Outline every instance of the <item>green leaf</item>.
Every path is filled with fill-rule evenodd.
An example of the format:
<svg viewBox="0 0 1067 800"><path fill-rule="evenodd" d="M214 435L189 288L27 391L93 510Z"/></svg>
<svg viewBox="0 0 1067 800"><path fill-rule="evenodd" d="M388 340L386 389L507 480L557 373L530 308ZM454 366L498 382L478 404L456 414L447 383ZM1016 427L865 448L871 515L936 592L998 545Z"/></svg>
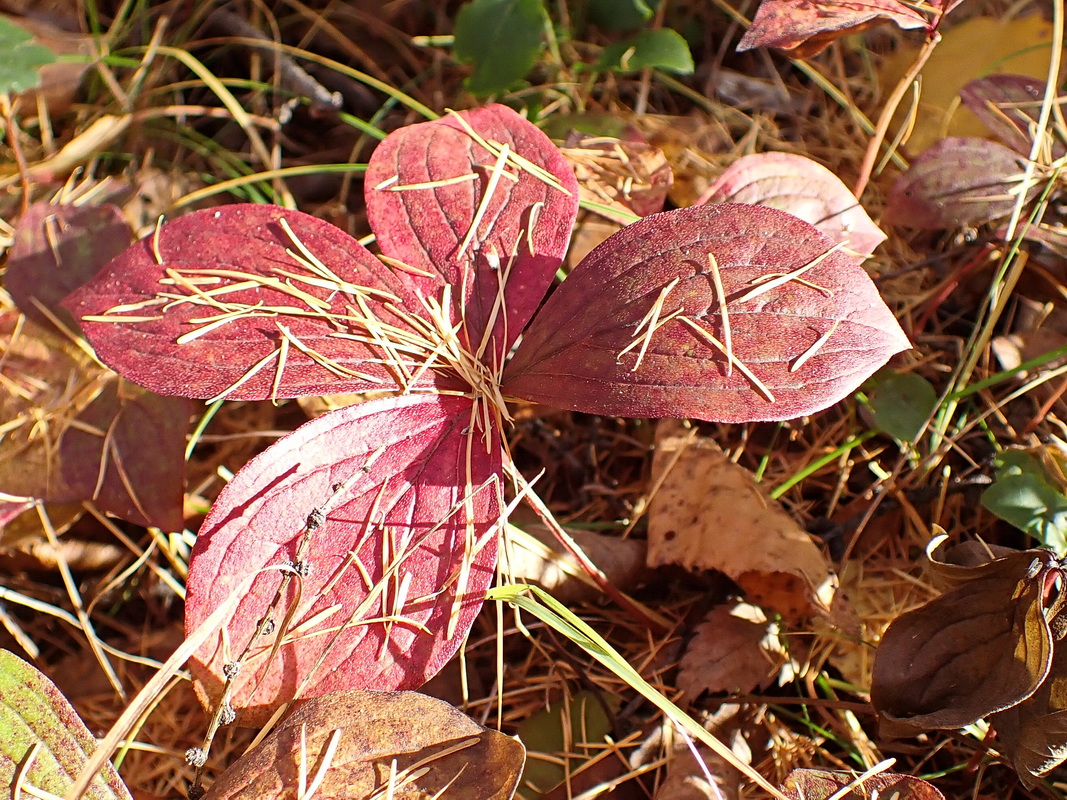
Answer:
<svg viewBox="0 0 1067 800"><path fill-rule="evenodd" d="M57 687L34 667L6 650L0 650L0 786L13 788L18 774L22 774L22 797L32 797L30 787L62 797L72 785L73 781L96 747L96 740ZM88 800L129 800L129 793L112 764L108 763L82 796Z"/></svg>
<svg viewBox="0 0 1067 800"><path fill-rule="evenodd" d="M587 12L589 20L604 30L621 31L638 27L650 19L659 4L659 0L610 0L589 0Z"/></svg>
<svg viewBox="0 0 1067 800"><path fill-rule="evenodd" d="M1032 472L1021 472L1000 477L982 494L981 505L995 515L1027 533L1062 556L1067 553L1067 498L1043 477Z"/></svg>
<svg viewBox="0 0 1067 800"><path fill-rule="evenodd" d="M612 722L595 692L583 690L552 704L522 721L518 729L518 737L528 751L540 754L568 754L572 773L602 749L606 738L612 734ZM534 757L527 759L523 772L521 785L546 792L563 782L568 774L562 760L556 761ZM619 704L617 697L610 696L605 699L614 714Z"/></svg>
<svg viewBox="0 0 1067 800"><path fill-rule="evenodd" d="M897 439L906 442L914 442L920 435L924 426L937 404L937 393L929 382L915 373L890 373L876 384L871 399L874 426Z"/></svg>
<svg viewBox="0 0 1067 800"><path fill-rule="evenodd" d="M6 54L0 66L0 93L17 93L36 87L40 82L40 68L57 60L56 54L46 47L35 43L31 34L7 18L0 17L0 52Z"/></svg>
<svg viewBox="0 0 1067 800"><path fill-rule="evenodd" d="M643 30L634 36L621 42L613 43L604 49L596 66L597 69L625 72L641 70L647 68L660 69L689 75L694 69L693 59L686 41L678 32L668 28L661 28L652 30Z"/></svg>
<svg viewBox="0 0 1067 800"><path fill-rule="evenodd" d="M467 89L477 96L485 96L500 92L529 72L541 51L543 26L546 18L543 0L474 0L460 9L455 25L454 54L460 62L474 65L474 72L466 81Z"/></svg>

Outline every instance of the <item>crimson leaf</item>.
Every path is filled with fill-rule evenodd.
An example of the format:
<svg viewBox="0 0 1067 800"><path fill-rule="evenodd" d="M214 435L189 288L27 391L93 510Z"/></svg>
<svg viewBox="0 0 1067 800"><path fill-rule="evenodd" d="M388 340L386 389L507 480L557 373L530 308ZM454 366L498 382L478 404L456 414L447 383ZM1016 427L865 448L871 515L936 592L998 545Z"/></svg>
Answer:
<svg viewBox="0 0 1067 800"><path fill-rule="evenodd" d="M643 218L606 240L584 259L536 316L505 372L504 391L514 396L585 412L640 417L688 417L729 422L793 418L825 407L847 395L893 354L910 345L867 274L815 227L777 209L739 204L722 204L671 211ZM727 313L718 298L716 275L720 280ZM727 350L733 354L732 369L727 369Z"/></svg>
<svg viewBox="0 0 1067 800"><path fill-rule="evenodd" d="M424 296L437 297L443 285L452 286L454 320L464 319L470 351L476 353L495 310L502 283L505 313L497 316L483 362L498 365L543 298L565 253L577 211L578 189L573 173L559 150L539 129L505 106L492 105L403 128L389 135L373 153L366 175L366 198L369 222L384 253L423 273L413 278Z"/></svg>
<svg viewBox="0 0 1067 800"><path fill-rule="evenodd" d="M63 304L75 314L101 359L126 377L159 393L205 398L257 399L393 388L398 378L383 364L380 351L367 343L366 309L380 321L407 331L408 323L386 305L417 311L422 307L407 285L358 243L336 227L301 212L264 205L242 204L195 212L166 225L110 262L91 282L68 297Z"/></svg>
<svg viewBox="0 0 1067 800"><path fill-rule="evenodd" d="M390 690L419 687L456 652L477 612L495 570L500 448L495 426L488 433L480 427L472 400L456 396L411 395L382 399L337 410L308 422L246 465L221 494L204 523L192 554L188 583L186 629L190 633L220 605L247 574L263 571L223 631L206 642L190 664L205 696L217 702L225 676L250 641L254 643L235 680L233 702L247 724L260 724L282 701L350 688ZM304 575L287 583L280 609L272 607L284 571ZM271 618L274 631L252 641L259 620ZM272 660L269 656L278 636L285 639Z"/></svg>

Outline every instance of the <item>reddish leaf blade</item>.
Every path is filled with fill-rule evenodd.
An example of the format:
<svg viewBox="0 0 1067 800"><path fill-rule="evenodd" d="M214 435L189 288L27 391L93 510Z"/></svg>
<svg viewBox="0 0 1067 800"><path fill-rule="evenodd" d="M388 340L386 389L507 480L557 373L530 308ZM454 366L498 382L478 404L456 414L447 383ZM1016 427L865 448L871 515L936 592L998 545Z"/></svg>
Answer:
<svg viewBox="0 0 1067 800"><path fill-rule="evenodd" d="M298 604L285 641L270 666L265 661L283 625L285 609L269 611L282 577L275 568L262 573L224 631L207 642L190 663L204 693L215 701L220 697L224 664L236 658L251 640L258 621L269 613L277 630L257 640L237 679L233 703L249 724L258 724L283 701L351 688L387 690L416 688L438 671L457 650L479 609L494 574L501 447L495 427L485 435L472 420L476 408L468 398L410 394L349 406L310 421L247 464L221 494L203 526L192 555L188 585L186 631L194 631L246 575L295 560L312 511L324 508L325 518L311 536L305 563L311 567L298 598L292 581L283 601Z"/></svg>
<svg viewBox="0 0 1067 800"><path fill-rule="evenodd" d="M782 210L810 223L857 254L867 256L886 238L886 234L872 221L855 197L837 176L825 167L806 157L787 153L764 153L744 156L725 170L706 192L696 205L729 202L763 205Z"/></svg>
<svg viewBox="0 0 1067 800"><path fill-rule="evenodd" d="M776 47L789 51L792 57L803 58L815 55L841 36L868 28L884 20L893 22L903 29L926 27L930 22L916 9L898 0L830 0L822 2L815 0L763 0L750 27L738 44L737 50L742 51L760 47Z"/></svg>
<svg viewBox="0 0 1067 800"><path fill-rule="evenodd" d="M960 90L960 98L964 105L982 121L990 131L1016 152L1029 157L1034 132L1037 128L1040 110L1045 92L1045 82L1023 75L1005 75L1001 74L979 78L971 81ZM1067 145L1061 140L1055 140L1055 132L1051 127L1047 133L1050 143L1046 164L1062 156L1067 149Z"/></svg>
<svg viewBox="0 0 1067 800"><path fill-rule="evenodd" d="M84 206L56 205L40 201L30 206L17 223L4 277L4 286L21 311L36 322L50 325L47 315L38 308L38 303L67 321L70 315L58 305L72 291L90 280L106 263L126 249L131 243L131 230L120 209L114 205Z"/></svg>
<svg viewBox="0 0 1067 800"><path fill-rule="evenodd" d="M21 797L40 796L41 791L60 798L72 787L73 781L96 748L95 738L55 684L31 665L6 650L0 650L0 784L10 789L10 797L20 796L15 789L17 776L21 775ZM129 792L111 763L107 762L82 796L88 800L130 800Z"/></svg>
<svg viewBox="0 0 1067 800"><path fill-rule="evenodd" d="M511 395L575 410L614 415L650 417L678 416L728 422L789 419L821 409L844 397L892 355L910 345L865 272L849 257L835 250L832 240L809 224L774 208L724 203L650 215L619 232L595 249L555 292L532 323L505 374L504 390ZM734 367L728 371L725 350L711 343L710 336L723 345L731 338ZM728 311L723 315L714 280L717 269ZM793 280L781 277L826 257ZM765 284L758 296L744 298L778 275L777 285Z"/></svg>
<svg viewBox="0 0 1067 800"><path fill-rule="evenodd" d="M574 175L558 149L539 129L505 106L493 105L400 129L388 136L374 152L366 174L366 196L369 220L384 253L426 274L415 279L425 296L438 297L444 284L452 286L454 319L464 319L470 349L477 350L494 311L502 281L506 313L497 315L492 342L482 360L492 367L498 365L541 301L564 257L577 210L578 190ZM499 175L500 145L507 145L510 154ZM515 160L515 156L537 166L538 174ZM471 132L492 146L488 150Z"/></svg>
<svg viewBox="0 0 1067 800"><path fill-rule="evenodd" d="M890 224L926 229L947 229L979 225L1010 214L1014 206L1024 168L1024 160L1013 150L989 140L965 137L947 137L928 148L894 184L889 194L884 220ZM1027 192L1030 199L1041 189L1036 184Z"/></svg>
<svg viewBox="0 0 1067 800"><path fill-rule="evenodd" d="M205 398L257 399L392 388L398 383L394 372L383 365L380 349L362 342L368 338L359 299L381 321L408 331L408 326L387 304L418 314L421 306L406 285L344 231L306 214L273 206L242 204L191 213L162 227L157 236L150 235L108 264L90 283L70 296L63 304L75 314L101 359L122 375L159 393ZM285 220L301 243L326 269L311 267L281 221Z"/></svg>
<svg viewBox="0 0 1067 800"><path fill-rule="evenodd" d="M444 701L413 692L388 693L348 690L309 700L280 724L258 747L243 756L218 779L205 796L205 800L220 800L293 798L302 773L309 783L322 765L328 766L315 797L333 798L415 797L457 800L511 800L525 762L525 749L519 740L482 727ZM335 743L331 758L327 757L331 741ZM390 792L390 774L395 781Z"/></svg>

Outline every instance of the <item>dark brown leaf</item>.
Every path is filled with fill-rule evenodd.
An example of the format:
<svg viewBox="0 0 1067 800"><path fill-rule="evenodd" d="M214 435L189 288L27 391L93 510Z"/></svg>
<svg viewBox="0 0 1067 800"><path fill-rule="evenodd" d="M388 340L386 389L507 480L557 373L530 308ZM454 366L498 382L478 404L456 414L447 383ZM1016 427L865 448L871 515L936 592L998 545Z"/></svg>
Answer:
<svg viewBox="0 0 1067 800"><path fill-rule="evenodd" d="M348 689L307 701L252 751L227 770L206 794L204 800L277 800L299 796L302 773L309 784L320 769L326 768L315 798L354 798L391 797L420 800L443 797L453 800L509 800L517 786L525 758L524 746L517 739L483 728L445 702L410 691L386 693Z"/></svg>
<svg viewBox="0 0 1067 800"><path fill-rule="evenodd" d="M1048 675L1052 659L1052 638L1044 607L1045 576L1057 563L1049 550L1030 550L1001 557L975 568L980 574L930 602L897 618L888 628L879 645L873 670L871 698L883 721L883 730L891 735L908 735L927 729L956 729L1015 705L1032 695Z"/></svg>

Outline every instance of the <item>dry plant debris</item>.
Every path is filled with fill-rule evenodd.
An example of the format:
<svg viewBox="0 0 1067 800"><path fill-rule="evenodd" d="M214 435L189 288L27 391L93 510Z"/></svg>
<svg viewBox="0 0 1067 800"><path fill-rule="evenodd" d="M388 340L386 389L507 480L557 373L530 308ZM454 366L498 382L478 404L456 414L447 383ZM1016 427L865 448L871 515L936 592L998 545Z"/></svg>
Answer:
<svg viewBox="0 0 1067 800"><path fill-rule="evenodd" d="M570 165L538 174L529 140L462 126L477 105L446 42L455 14L431 3L125 4L104 0L89 17L10 2L3 8L44 46L83 55L53 88L0 96L4 132L0 241L6 253L0 303L0 643L6 710L45 697L79 747L65 783L49 783L48 751L64 748L46 727L3 743L0 766L15 798L88 786L85 796L330 796L340 784L356 795L554 798L1064 798L1062 560L1067 539L1063 169L1062 36L1039 9L959 3L834 3L831 16L807 13L821 4L766 0L759 8L667 0L619 31L592 0L506 0L548 10L533 71L495 97L562 142ZM320 551L271 553L256 565L287 574L275 593L295 615L239 610L238 627L276 626L246 671L221 658L218 681L254 684L271 658L299 679L290 651L360 627L379 637L354 666L383 673L434 624L408 607L430 605L448 636L427 672L459 648L436 687L448 704L415 694L315 700L259 732L232 726L229 700L200 708L182 662L210 632L181 624L216 574L195 561L195 546L255 505L255 478L284 471L316 431L332 443L313 470L332 471L330 450L351 450L354 471L322 479L312 498L277 492L292 544L325 532L341 564L353 553L386 569L362 576L363 618L325 594L339 584ZM94 361L60 299L129 243L131 226L146 243L124 268L173 267L118 316L186 314L146 360L136 336L98 355L136 371L136 382L162 390L176 345L213 361L183 360L184 387L211 404L153 395ZM330 500L381 466L416 488L415 474L465 475L464 490L430 512L455 544L437 588L401 574L407 540L393 499L425 500L368 482L358 504ZM859 317L824 310L873 292L839 276L863 263L915 349L894 356L886 372L821 389L792 380L835 372L872 340ZM530 497L537 513L512 515L522 574L559 585L566 604L545 618L462 599L493 584L497 510ZM502 457L457 444L407 471L378 448L406 435L389 408L434 418L436 442L468 428ZM603 49L683 31L697 70L680 74L601 63ZM271 272L248 265L263 237L204 233L217 214L235 229L272 227ZM550 229L557 242L533 281L504 273ZM294 437L306 414L288 396L356 392ZM613 266L601 241L619 229L644 285ZM584 205L568 252L569 216L551 210L565 189ZM665 240L710 232L728 244L671 251ZM812 302L801 321L753 317L802 298ZM464 200L446 237L431 226L444 198ZM364 711L388 720L393 743L359 734ZM117 271L96 317L131 301ZM897 350L907 344L888 311L873 333ZM768 229L778 238L753 258L739 243ZM942 528L967 565L927 547ZM330 437L331 415L376 440ZM337 531L369 519L378 533L348 542ZM708 383L744 399L708 404L698 393ZM711 417L725 423L682 427L649 417ZM454 161L428 155L445 127ZM687 372L683 344L713 368ZM100 779L74 772L116 757ZM739 216L725 202L771 206ZM224 598L204 615L235 616ZM419 464L421 439L399 460ZM563 543L538 544L536 525Z"/></svg>

